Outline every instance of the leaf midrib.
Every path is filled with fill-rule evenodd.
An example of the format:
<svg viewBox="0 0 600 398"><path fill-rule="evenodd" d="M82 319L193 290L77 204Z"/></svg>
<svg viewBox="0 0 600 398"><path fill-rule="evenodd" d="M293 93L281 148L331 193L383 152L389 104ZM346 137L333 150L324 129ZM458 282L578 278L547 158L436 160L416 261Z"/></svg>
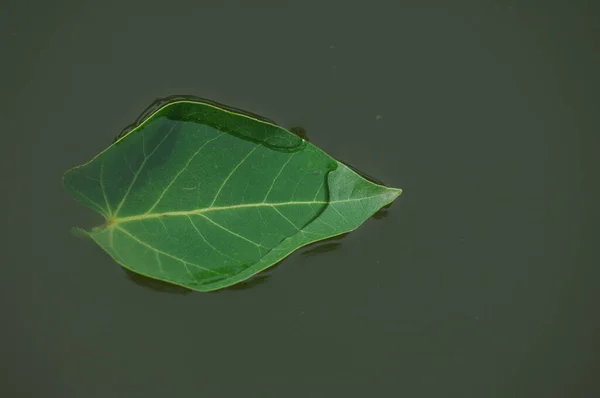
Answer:
<svg viewBox="0 0 600 398"><path fill-rule="evenodd" d="M261 207L273 207L301 205L312 205L317 204L322 205L362 201L375 198L382 195L374 195L360 198L352 198L330 201L295 201L268 203L264 202L243 204L226 206L216 206L190 210L143 214L134 216L122 217L115 217L107 220L107 226L111 227L124 223L171 216L183 216L196 215L210 212L225 211L239 209Z"/></svg>

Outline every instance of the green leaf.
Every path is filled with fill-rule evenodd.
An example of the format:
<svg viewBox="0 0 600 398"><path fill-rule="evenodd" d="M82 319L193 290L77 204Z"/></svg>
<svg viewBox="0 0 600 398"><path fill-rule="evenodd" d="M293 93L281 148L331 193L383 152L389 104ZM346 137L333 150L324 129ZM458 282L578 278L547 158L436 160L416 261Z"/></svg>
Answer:
<svg viewBox="0 0 600 398"><path fill-rule="evenodd" d="M389 188L368 181L305 140L272 123L208 103L182 100L166 104L90 161L65 173L64 182L67 191L81 203L104 216L107 222L86 233L122 266L139 274L200 291L210 291L235 284L275 264L302 246L354 230L382 207L389 204L400 195L401 190Z"/></svg>

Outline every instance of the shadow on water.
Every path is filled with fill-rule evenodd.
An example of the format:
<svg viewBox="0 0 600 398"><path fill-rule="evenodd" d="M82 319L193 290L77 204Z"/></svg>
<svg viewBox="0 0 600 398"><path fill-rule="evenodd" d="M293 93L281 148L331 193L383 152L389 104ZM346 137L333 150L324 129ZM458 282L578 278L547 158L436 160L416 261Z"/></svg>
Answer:
<svg viewBox="0 0 600 398"><path fill-rule="evenodd" d="M194 292L194 291L181 286L176 285L165 282L138 274L123 267L122 267L129 280L136 284L140 286L157 292L184 295Z"/></svg>
<svg viewBox="0 0 600 398"><path fill-rule="evenodd" d="M388 217L389 213L388 211L389 209L392 205L392 203L391 203L387 205L378 210L378 211L370 217L376 220L382 220Z"/></svg>
<svg viewBox="0 0 600 398"><path fill-rule="evenodd" d="M310 140L307 134L306 128L305 130L304 128L297 126L295 126L290 128L287 130L308 142L310 142Z"/></svg>
<svg viewBox="0 0 600 398"><path fill-rule="evenodd" d="M124 128L114 140L118 140L140 124L159 109L169 103L176 101L193 101L202 102L234 112L242 114L276 125L274 121L262 116L208 99L189 95L175 95L154 101L138 118L135 122ZM184 295L195 291L183 287L144 276L123 268L129 280L138 285L157 292ZM300 249L299 254L303 256L312 256L335 251L341 248L342 241L349 233L347 233L312 243ZM276 268L287 259L284 258L266 270L259 273L246 280L236 284L210 293L217 293L225 291L241 291L250 289L263 284L269 280ZM388 186L381 181L363 172L357 168L336 158L338 162L342 163L370 182L384 186ZM287 130L306 141L310 142L306 129L295 125ZM391 203L376 212L371 218L378 220L385 219L388 215L388 211L392 204Z"/></svg>
<svg viewBox="0 0 600 398"><path fill-rule="evenodd" d="M341 241L350 233L346 233L313 243L304 247L301 253L302 256L311 256L331 252L341 248Z"/></svg>
<svg viewBox="0 0 600 398"><path fill-rule="evenodd" d="M263 284L266 282L272 277L272 273L275 267L279 266L283 260L266 270L261 272L255 275L244 281L238 283L219 290L208 292L214 294L222 292L231 291L241 291L250 289Z"/></svg>

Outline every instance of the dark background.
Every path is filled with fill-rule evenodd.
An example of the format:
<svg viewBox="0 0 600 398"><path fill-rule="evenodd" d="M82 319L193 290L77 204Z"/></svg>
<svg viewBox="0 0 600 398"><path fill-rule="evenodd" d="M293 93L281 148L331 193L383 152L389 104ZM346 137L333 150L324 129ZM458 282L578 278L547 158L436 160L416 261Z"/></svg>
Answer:
<svg viewBox="0 0 600 398"><path fill-rule="evenodd" d="M0 349L0 397L333 397L600 397L598 377L599 334L597 228L600 61L600 9L595 2L523 1L369 1L358 7L345 2L227 1L2 1L0 16L0 115L3 217ZM260 114L288 127L302 126L315 146L404 192L383 218L371 220L341 240L302 249L268 273L236 289L205 294L168 291L131 278L98 247L69 233L72 226L96 226L99 217L70 198L62 188L61 173L98 153L153 100L173 94L194 94Z"/></svg>

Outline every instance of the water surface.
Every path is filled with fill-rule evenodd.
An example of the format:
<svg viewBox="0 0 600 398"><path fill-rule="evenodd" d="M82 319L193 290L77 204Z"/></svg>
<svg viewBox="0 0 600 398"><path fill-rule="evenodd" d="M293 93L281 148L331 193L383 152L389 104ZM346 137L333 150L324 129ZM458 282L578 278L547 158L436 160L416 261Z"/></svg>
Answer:
<svg viewBox="0 0 600 398"><path fill-rule="evenodd" d="M0 124L3 134L4 230L1 351L3 360L0 395L10 397L161 397L168 396L327 397L331 396L486 397L589 397L599 395L596 361L598 354L598 258L592 244L597 175L599 66L595 12L577 2L564 2L438 1L419 3L373 1L357 9L344 2L247 2L157 1L121 2L7 1L0 16L1 72ZM70 234L71 226L101 224L101 218L74 202L62 188L61 173L98 153L153 100L175 94L200 96L266 116L284 127L302 126L312 143L331 155L404 192L383 218L375 218L342 239L302 250L247 286L208 294L169 291L136 281L97 247Z"/></svg>

